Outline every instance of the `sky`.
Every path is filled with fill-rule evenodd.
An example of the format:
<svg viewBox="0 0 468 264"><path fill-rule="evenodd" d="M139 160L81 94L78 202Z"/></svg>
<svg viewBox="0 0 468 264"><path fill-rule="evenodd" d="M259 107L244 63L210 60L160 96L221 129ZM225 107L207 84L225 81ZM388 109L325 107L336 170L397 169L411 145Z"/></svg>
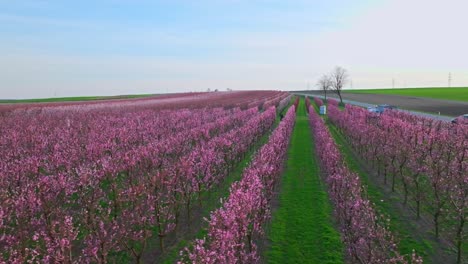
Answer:
<svg viewBox="0 0 468 264"><path fill-rule="evenodd" d="M351 79L346 88L414 87L447 86L449 72L452 77L452 86L468 86L468 39L466 17L468 0L323 0L216 0L80 0L0 0L0 98L7 99L178 92L234 89L302 90L316 88L317 79L337 66L346 68Z"/></svg>

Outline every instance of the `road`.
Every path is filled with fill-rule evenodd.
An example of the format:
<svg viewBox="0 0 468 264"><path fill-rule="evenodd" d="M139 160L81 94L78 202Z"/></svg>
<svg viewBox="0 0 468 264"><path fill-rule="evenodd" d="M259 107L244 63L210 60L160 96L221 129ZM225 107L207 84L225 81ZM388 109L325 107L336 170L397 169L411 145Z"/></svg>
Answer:
<svg viewBox="0 0 468 264"><path fill-rule="evenodd" d="M448 120L451 117L457 116L468 113L468 102L443 100L429 99L431 98L412 97L393 95L367 94L361 94L343 93L343 100L349 103L364 106L362 107L372 106L378 104L387 104L394 105L401 109L409 110L420 115L425 115L418 112L423 112L433 114L429 116L439 116L440 112L441 117L436 119ZM323 94L318 91L299 91L293 93L316 96ZM337 98L336 94L331 94L331 97Z"/></svg>
<svg viewBox="0 0 468 264"><path fill-rule="evenodd" d="M407 112L420 116L431 118L438 120L447 121L445 122L451 121L454 117L441 115L422 112L414 111L406 109L399 107L399 110ZM343 99L344 103L355 105L363 107L370 107L374 106L380 103L365 103L361 101L357 101L345 99ZM302 92L298 91L300 92L293 92L294 94L304 96L316 96L322 98L325 97L317 93L306 92ZM329 98L333 98L339 100L335 95L330 96L327 94L328 99ZM385 103L392 104L394 103L388 102Z"/></svg>

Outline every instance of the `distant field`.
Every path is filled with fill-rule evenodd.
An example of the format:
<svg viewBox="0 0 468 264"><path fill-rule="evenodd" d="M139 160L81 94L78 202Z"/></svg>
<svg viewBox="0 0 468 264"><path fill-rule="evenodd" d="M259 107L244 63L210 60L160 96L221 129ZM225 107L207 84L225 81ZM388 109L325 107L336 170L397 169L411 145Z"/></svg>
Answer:
<svg viewBox="0 0 468 264"><path fill-rule="evenodd" d="M0 103L29 103L50 102L65 102L84 101L105 100L114 99L118 99L139 98L144 97L155 96L152 94L138 94L136 95L130 95L108 96L93 96L71 97L65 97L49 98L27 99L0 99Z"/></svg>
<svg viewBox="0 0 468 264"><path fill-rule="evenodd" d="M346 90L345 93L355 93L378 94L386 94L407 96L422 97L438 99L452 100L463 101L468 101L468 87L463 87L453 88L436 87L438 88L415 88L393 89L381 89L359 90Z"/></svg>

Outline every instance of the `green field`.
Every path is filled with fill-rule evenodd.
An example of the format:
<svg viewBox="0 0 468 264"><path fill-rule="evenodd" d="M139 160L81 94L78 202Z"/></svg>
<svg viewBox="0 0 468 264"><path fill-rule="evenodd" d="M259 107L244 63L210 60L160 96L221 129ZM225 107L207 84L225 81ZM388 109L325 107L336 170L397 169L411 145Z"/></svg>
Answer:
<svg viewBox="0 0 468 264"><path fill-rule="evenodd" d="M436 87L432 88L413 88L391 89L380 89L358 90L346 90L343 92L350 93L360 93L379 94L400 95L404 96L425 97L429 98L451 100L464 101L468 101L468 87Z"/></svg>
<svg viewBox="0 0 468 264"><path fill-rule="evenodd" d="M61 97L47 98L25 99L0 99L0 103L32 103L53 102L63 102L86 101L103 100L116 99L122 99L139 98L153 96L155 95L151 94L137 94L135 95L130 95L108 96L91 96L69 97Z"/></svg>
<svg viewBox="0 0 468 264"><path fill-rule="evenodd" d="M343 245L340 239L340 234L333 225L332 209L324 183L320 180L320 174L315 157L314 144L305 111L304 101L302 98L297 113L296 122L288 152L287 166L283 175L279 196L279 208L273 211L272 220L269 230L267 231L269 243L269 250L265 253L266 263L343 263Z"/></svg>

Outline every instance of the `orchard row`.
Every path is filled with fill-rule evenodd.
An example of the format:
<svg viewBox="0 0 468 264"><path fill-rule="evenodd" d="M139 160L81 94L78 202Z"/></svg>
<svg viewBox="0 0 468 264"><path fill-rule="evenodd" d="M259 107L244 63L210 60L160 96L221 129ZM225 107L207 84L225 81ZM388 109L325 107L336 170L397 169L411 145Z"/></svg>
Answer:
<svg viewBox="0 0 468 264"><path fill-rule="evenodd" d="M421 117L398 111L387 111L383 114L377 115L361 108L349 105L342 111L337 107L329 105L329 120L338 127L361 158L373 166L382 179L384 184L390 184L392 191L402 192L403 204L414 204L416 217L420 218L422 214L431 214L434 233L437 238L441 236L447 237L456 244L458 259L461 263L462 249L467 237L466 226L468 206L468 126L452 124Z"/></svg>
<svg viewBox="0 0 468 264"><path fill-rule="evenodd" d="M329 131L322 118L320 118L308 100L310 124L316 144L316 150L321 169L328 187L328 192L334 206L335 217L338 223L343 241L345 245L347 255L356 263L408 263L407 258L412 263L421 263L422 259L414 253L406 258L399 253L396 240L386 225L386 220L376 212L371 202L364 196L365 192L360 179L358 175L350 171L344 162L341 154ZM330 108L337 107L329 103Z"/></svg>

